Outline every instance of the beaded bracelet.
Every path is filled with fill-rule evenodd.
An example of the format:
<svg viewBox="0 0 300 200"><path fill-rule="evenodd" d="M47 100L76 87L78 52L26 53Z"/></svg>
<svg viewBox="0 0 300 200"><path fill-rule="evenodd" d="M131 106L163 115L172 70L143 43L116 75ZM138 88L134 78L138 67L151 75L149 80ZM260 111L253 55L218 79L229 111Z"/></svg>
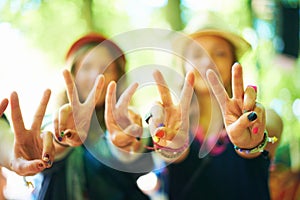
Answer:
<svg viewBox="0 0 300 200"><path fill-rule="evenodd" d="M241 148L235 145L234 144L234 149L240 152L245 152L243 153L250 154L259 152L263 152L265 147L266 147L267 143L270 142L273 144L278 140L277 137L273 136L274 137L268 137L268 133L266 129L264 132L264 137L262 143L261 143L258 145L256 147L247 149L248 148Z"/></svg>
<svg viewBox="0 0 300 200"><path fill-rule="evenodd" d="M163 156L163 157L171 159L178 158L187 148L189 144L188 140L187 140L182 147L175 149L169 147L165 147L160 145L159 144L154 142L154 150Z"/></svg>

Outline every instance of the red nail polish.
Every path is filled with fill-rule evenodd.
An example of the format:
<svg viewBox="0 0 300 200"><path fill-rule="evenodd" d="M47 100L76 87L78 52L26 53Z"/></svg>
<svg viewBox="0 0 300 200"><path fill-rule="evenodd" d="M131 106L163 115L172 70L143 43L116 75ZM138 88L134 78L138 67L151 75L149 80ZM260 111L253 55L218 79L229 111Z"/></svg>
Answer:
<svg viewBox="0 0 300 200"><path fill-rule="evenodd" d="M156 137L161 138L164 136L165 132L162 130L158 130L155 135Z"/></svg>
<svg viewBox="0 0 300 200"><path fill-rule="evenodd" d="M258 133L258 127L254 127L252 130L253 133L256 134Z"/></svg>

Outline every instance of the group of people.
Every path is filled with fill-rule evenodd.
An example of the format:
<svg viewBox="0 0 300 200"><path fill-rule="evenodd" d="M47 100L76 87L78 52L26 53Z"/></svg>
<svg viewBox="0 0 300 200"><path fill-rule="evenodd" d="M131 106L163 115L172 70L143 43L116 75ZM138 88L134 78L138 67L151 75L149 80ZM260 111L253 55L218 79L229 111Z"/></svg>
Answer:
<svg viewBox="0 0 300 200"><path fill-rule="evenodd" d="M164 194L165 199L270 199L269 182L269 167L279 143L283 126L280 117L272 110L266 108L257 101L258 87L252 86L243 87L243 68L238 61L250 47L246 40L234 33L215 28L204 28L187 35L189 39L181 46L184 59L181 66L185 76L178 103L174 103L171 91L165 79L167 75L157 70L152 73L157 86L160 102L154 102L146 117L140 115L136 110L132 109L131 100L138 87L138 83L133 83L123 90L123 85L117 84L126 71L126 58L121 48L113 41L98 33L88 33L75 41L66 54L66 64L70 67L63 72L66 89L58 99L58 109L49 117L44 116L51 92L46 90L39 105L30 129L25 129L23 121L17 93L13 92L10 98L13 133L11 135L9 125L1 127L1 155L0 164L22 176L32 176L38 174L33 195L33 199L151 199L153 194L138 187L137 178L150 172L160 172L155 190ZM0 114L3 114L9 102L5 98L0 104ZM148 124L144 128L142 119Z"/></svg>

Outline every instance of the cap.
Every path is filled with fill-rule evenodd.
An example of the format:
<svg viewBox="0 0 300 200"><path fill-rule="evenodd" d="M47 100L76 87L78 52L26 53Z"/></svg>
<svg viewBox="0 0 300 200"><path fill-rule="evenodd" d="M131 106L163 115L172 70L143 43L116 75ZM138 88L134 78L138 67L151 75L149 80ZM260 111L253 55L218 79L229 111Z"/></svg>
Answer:
<svg viewBox="0 0 300 200"><path fill-rule="evenodd" d="M65 55L65 60L67 60L78 50L85 45L93 43L99 43L99 44L103 42L109 43L109 45L113 45L111 46L115 49L122 59L124 61L125 61L125 57L123 51L112 41L108 39L104 36L98 33L92 32L87 34L86 34L81 37L73 43L67 52L66 57Z"/></svg>

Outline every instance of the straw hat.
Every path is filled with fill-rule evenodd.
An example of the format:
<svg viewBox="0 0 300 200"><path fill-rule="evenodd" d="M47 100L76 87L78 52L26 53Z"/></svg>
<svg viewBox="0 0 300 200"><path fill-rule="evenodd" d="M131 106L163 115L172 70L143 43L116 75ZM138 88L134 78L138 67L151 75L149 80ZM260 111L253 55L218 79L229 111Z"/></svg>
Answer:
<svg viewBox="0 0 300 200"><path fill-rule="evenodd" d="M200 13L191 19L184 30L184 31L190 38L194 39L203 36L217 36L223 38L229 42L234 46L236 53L237 59L240 59L245 53L251 49L251 45L235 30L227 23L222 20L220 16L217 16L215 13L209 12L205 13Z"/></svg>

